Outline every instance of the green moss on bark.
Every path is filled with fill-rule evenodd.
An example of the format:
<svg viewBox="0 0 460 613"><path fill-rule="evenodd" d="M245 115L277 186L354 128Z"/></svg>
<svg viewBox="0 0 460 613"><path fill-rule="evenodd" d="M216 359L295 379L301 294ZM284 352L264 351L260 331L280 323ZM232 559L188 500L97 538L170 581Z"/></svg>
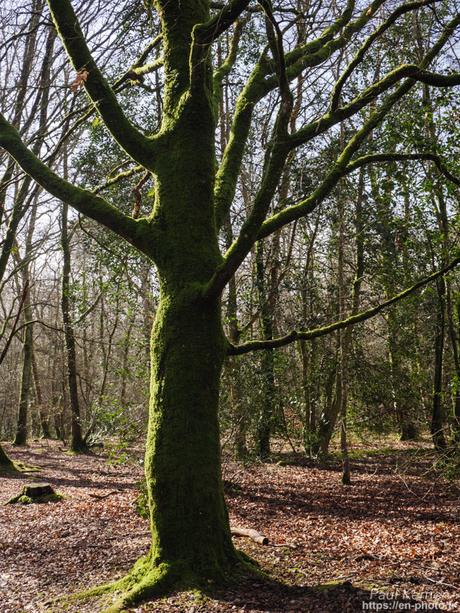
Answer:
<svg viewBox="0 0 460 613"><path fill-rule="evenodd" d="M24 472L36 472L40 470L37 466L29 466L21 462L16 462L11 460L0 444L0 475L7 475L11 473Z"/></svg>
<svg viewBox="0 0 460 613"><path fill-rule="evenodd" d="M11 468L14 466L13 462L6 453L1 445L0 446L0 470L5 469Z"/></svg>
<svg viewBox="0 0 460 613"><path fill-rule="evenodd" d="M104 597L97 605L106 613L118 613L136 606L141 603L152 599L161 598L176 590L183 591L195 591L202 594L212 594L215 588L224 585L231 585L237 583L245 576L253 575L261 579L267 578L255 563L245 553L237 552L235 561L220 573L218 580L206 580L183 561L163 563L157 566L152 566L151 554L138 560L128 575L115 582L96 587L86 591L59 600L60 604L76 600L87 601L98 598Z"/></svg>

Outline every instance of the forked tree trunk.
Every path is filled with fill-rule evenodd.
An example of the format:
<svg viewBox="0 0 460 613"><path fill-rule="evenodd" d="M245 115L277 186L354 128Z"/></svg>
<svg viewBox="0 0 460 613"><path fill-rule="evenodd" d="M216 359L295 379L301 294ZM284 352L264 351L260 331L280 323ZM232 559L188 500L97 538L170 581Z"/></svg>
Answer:
<svg viewBox="0 0 460 613"><path fill-rule="evenodd" d="M339 406L334 395L334 384L336 380L336 364L331 370L327 378L325 385L325 404L324 409L319 418L318 422L317 435L313 447L313 455L318 455L322 458L326 458L329 451L329 447L333 432L339 412Z"/></svg>
<svg viewBox="0 0 460 613"><path fill-rule="evenodd" d="M181 98L181 88L189 85L187 72L190 65L188 49L183 46L196 22L206 20L208 12L204 4L202 14L199 10L175 12L173 5L166 4L164 19L170 18L169 10L174 14L174 28L182 28L179 47L165 51L165 71L177 70L178 77L168 83L164 108L169 134L156 163L156 192L154 216L158 223L157 241L152 244L152 258L157 266L160 282L160 299L153 326L151 345L151 389L145 465L152 543L149 554L138 562L123 584L130 589L116 606L117 610L176 586L204 586L230 576L241 563L232 542L222 483L218 415L218 402L220 379L226 351L226 342L222 327L219 296L204 299L203 291L221 260L214 218L213 197L215 164L214 149L215 122L208 92L195 91L196 97ZM208 71L208 62L194 64L195 69Z"/></svg>

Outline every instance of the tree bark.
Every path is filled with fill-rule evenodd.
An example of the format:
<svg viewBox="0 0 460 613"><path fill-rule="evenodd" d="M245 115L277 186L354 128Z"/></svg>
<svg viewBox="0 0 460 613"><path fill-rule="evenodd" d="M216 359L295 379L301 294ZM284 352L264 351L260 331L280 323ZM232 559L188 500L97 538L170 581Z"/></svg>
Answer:
<svg viewBox="0 0 460 613"><path fill-rule="evenodd" d="M4 450L2 446L0 444L0 471L3 469L8 469L13 468L14 465L12 461Z"/></svg>
<svg viewBox="0 0 460 613"><path fill-rule="evenodd" d="M151 384L150 414L145 464L153 540L151 550L144 563L155 568L159 575L204 578L211 581L223 579L227 568L238 560L232 544L222 485L218 417L218 401L220 378L224 357L224 342L218 302L204 303L190 286L180 291L163 290L152 333Z"/></svg>
<svg viewBox="0 0 460 613"><path fill-rule="evenodd" d="M45 408L43 400L43 396L41 387L40 378L36 357L36 353L33 347L32 356L32 369L35 388L36 409L38 413L43 436L46 439L51 438L49 409Z"/></svg>
<svg viewBox="0 0 460 613"><path fill-rule="evenodd" d="M17 427L13 445L21 446L26 445L27 441L28 425L28 413L32 383L32 360L33 326L30 324L25 327L23 345L23 355L21 381ZM25 281L24 289L27 293L24 308L24 319L25 323L30 322L32 318L30 296L30 287L28 275L24 275Z"/></svg>
<svg viewBox="0 0 460 613"><path fill-rule="evenodd" d="M432 408L431 433L434 446L438 450L446 449L447 445L443 430L444 422L442 398L443 367L445 332L445 293L446 291L444 278L441 277L437 284L438 296L438 302L439 302L437 314L435 338L434 373Z"/></svg>
<svg viewBox="0 0 460 613"><path fill-rule="evenodd" d="M69 392L71 415L71 436L70 449L77 453L85 452L87 448L82 435L77 379L76 350L75 339L71 314L71 285L70 281L71 263L70 243L68 233L68 205L63 203L62 208L61 225L61 243L63 255L62 288L61 301L61 305L63 320L65 349L66 354L67 380Z"/></svg>
<svg viewBox="0 0 460 613"><path fill-rule="evenodd" d="M263 352L261 359L262 365L261 365L263 385L262 394L262 403L258 417L257 432L257 452L260 459L265 460L270 456L270 440L273 427L274 415L275 389L274 360L274 350L270 349ZM263 242L258 242L256 249L256 279L261 317L261 324L263 339L268 340L273 339L273 323L264 275L264 255Z"/></svg>

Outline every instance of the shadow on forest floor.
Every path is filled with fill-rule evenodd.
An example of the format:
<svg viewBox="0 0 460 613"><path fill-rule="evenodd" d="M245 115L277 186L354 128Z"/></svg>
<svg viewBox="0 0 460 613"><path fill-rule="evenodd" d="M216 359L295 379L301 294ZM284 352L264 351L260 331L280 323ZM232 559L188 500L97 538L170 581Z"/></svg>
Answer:
<svg viewBox="0 0 460 613"><path fill-rule="evenodd" d="M276 454L270 464L225 462L225 489L232 525L253 528L269 536L270 544L265 548L247 539L238 539L235 544L256 561L272 580L248 578L239 584L201 596L188 591L142 605L137 611L160 612L330 613L366 611L460 611L460 566L454 555L460 548L460 511L458 486L448 483L432 470L433 453L424 442L381 449L357 449L352 461L352 487L344 487L340 482L341 461L333 454L322 467L299 454ZM39 612L50 598L83 590L123 576L150 545L148 522L135 515L136 485L143 477L140 462L110 465L106 454L71 456L63 452L58 443L33 443L30 448L6 448L13 458L42 467L40 474L16 474L0 480L0 488L4 499L16 494L23 482L47 481L66 497L61 504L16 508L0 505L0 611L18 612L30 607ZM103 610L102 599L68 606L67 613L97 613Z"/></svg>
<svg viewBox="0 0 460 613"><path fill-rule="evenodd" d="M263 582L247 581L238 586L224 591L209 593L210 598L229 605L236 608L241 607L254 611L261 611L273 613L292 612L307 612L328 613L355 612L368 610L419 611L427 610L427 603L413 597L414 593L410 590L388 589L381 591L375 587L366 588L355 586L349 581L333 582L317 586L295 586L271 580ZM429 611L442 611L449 610L431 602Z"/></svg>

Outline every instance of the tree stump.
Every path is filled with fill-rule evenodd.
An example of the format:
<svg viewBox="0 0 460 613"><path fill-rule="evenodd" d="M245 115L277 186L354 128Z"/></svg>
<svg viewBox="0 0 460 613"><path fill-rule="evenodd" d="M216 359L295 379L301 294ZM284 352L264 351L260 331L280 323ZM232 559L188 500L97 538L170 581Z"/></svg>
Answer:
<svg viewBox="0 0 460 613"><path fill-rule="evenodd" d="M38 503L57 502L62 500L63 496L55 491L51 485L46 483L32 483L24 486L20 494L10 499L6 504L25 504Z"/></svg>

